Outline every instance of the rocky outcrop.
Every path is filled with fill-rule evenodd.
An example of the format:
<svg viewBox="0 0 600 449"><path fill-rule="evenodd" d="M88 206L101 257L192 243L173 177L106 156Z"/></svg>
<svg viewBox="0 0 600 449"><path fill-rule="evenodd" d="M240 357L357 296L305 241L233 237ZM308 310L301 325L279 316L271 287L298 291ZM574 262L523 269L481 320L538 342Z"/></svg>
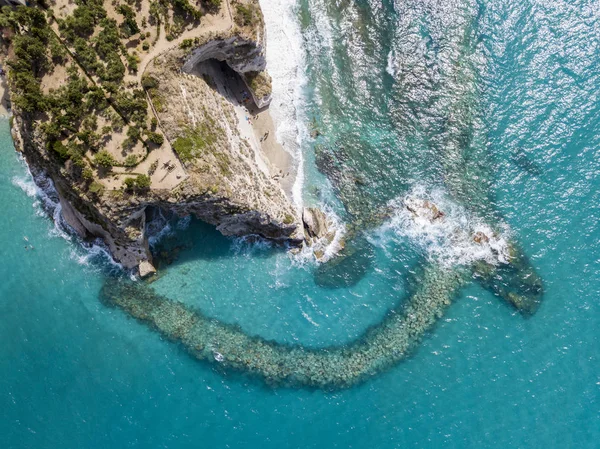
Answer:
<svg viewBox="0 0 600 449"><path fill-rule="evenodd" d="M16 146L24 155L33 173L45 172L52 180L59 195L64 219L82 238L102 238L117 261L127 268L134 268L141 264L139 273L152 271L151 264L152 260L145 231L147 208L154 207L183 216L192 215L214 226L225 235L237 236L256 235L276 241L299 245L303 240L303 233L294 216L294 209L279 187L271 184L269 178L257 176L251 184L244 184L233 176L226 179L228 183L213 191L207 190L199 179L193 175L172 191L149 191L142 193L130 194L120 191L107 191L96 194L82 191L71 182L64 168L57 164L45 148L43 140L37 131L31 129L31 123L16 113L13 125ZM272 200L264 193L272 189ZM237 184L238 190L233 194Z"/></svg>
<svg viewBox="0 0 600 449"><path fill-rule="evenodd" d="M266 66L265 49L263 43L250 40L244 36L236 34L229 37L223 37L208 41L194 49L187 57L182 67L182 71L186 73L192 73L197 65L212 58L218 61L226 62L231 69L240 74L258 108L267 107L271 100L271 91L270 78L265 70Z"/></svg>
<svg viewBox="0 0 600 449"><path fill-rule="evenodd" d="M308 237L319 239L327 235L328 231L327 218L323 211L317 208L308 207L303 209L303 213L302 218L304 227Z"/></svg>
<svg viewBox="0 0 600 449"><path fill-rule="evenodd" d="M191 59L184 63L180 49L162 58L169 63L163 66L164 72L152 71L159 79L165 99L162 112L158 112L162 130L171 143L186 137L187 133L200 128L200 120L208 120L205 130L216 131L214 141L193 159L185 162L187 177L172 189L151 189L131 191L105 188L92 193L83 181L74 174L69 160L64 165L49 148L37 121L16 111L13 124L16 148L22 152L33 172L45 172L52 180L59 194L65 221L84 239L103 238L114 258L126 268L131 269L138 267L141 275L150 275L154 269L145 229L147 208L156 208L183 216L192 215L214 226L224 235L235 236L257 235L277 242L299 245L303 242L303 230L295 209L277 182L272 179L265 161L251 149L246 141L240 137L237 119L231 107L200 78L186 75L174 69L173 63L186 67L203 57L226 58L227 62L238 70L254 70L264 68L263 48L234 36L226 41L218 40L208 44ZM191 102L185 104L185 94Z"/></svg>

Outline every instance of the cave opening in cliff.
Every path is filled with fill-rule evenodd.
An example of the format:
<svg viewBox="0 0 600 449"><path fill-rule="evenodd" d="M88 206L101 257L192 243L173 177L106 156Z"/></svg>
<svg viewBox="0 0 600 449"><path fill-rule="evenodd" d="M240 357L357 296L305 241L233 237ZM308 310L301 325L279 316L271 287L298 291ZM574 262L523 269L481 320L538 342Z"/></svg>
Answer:
<svg viewBox="0 0 600 449"><path fill-rule="evenodd" d="M228 65L226 61L222 61L212 58L200 62L194 67L193 74L202 78L206 81L208 85L235 106L245 106L252 115L259 111L250 92L242 76Z"/></svg>
<svg viewBox="0 0 600 449"><path fill-rule="evenodd" d="M148 206L146 210L146 218L145 233L147 237L153 265L159 270L174 266L194 260L213 260L230 257L232 248L237 247L242 241L249 245L258 241L262 242L261 247L264 255L279 251L282 247L268 242L256 235L242 238L234 238L223 235L214 224L211 224L196 217L192 214L180 216L166 208L155 206Z"/></svg>

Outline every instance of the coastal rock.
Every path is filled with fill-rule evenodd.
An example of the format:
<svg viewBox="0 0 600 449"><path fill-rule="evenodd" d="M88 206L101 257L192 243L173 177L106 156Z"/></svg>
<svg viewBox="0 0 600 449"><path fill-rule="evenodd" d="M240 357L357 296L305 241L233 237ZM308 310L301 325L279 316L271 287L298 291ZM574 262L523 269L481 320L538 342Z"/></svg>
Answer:
<svg viewBox="0 0 600 449"><path fill-rule="evenodd" d="M119 94L101 107L98 100L85 102L90 108L84 111L76 104L68 105L78 112L93 136L95 148L81 140L72 129L84 128L80 122L72 123L70 128L48 133L48 123L54 123L53 115L62 114L58 109L39 115L15 108L13 126L16 148L22 152L32 173L45 173L59 193L64 220L84 239L102 238L115 259L128 269L139 268L140 274L153 271L146 232L146 213L157 210L182 216L190 215L215 226L222 234L238 236L256 235L279 242L299 246L303 241L303 228L294 206L274 174L275 170L255 138L247 108L253 99L259 109L269 104L270 98L270 79L266 71L263 21L258 5L253 5L253 21L240 26L229 13L229 4L224 2L219 11L211 14L220 18L217 31L198 22L187 24L186 35L171 42L164 41L149 51L139 63L139 76L119 85ZM89 88L93 76L74 61L73 51L66 44L63 62L53 62L38 75L43 93L56 92L61 85L69 82L66 67L72 67L90 95ZM199 64L206 60L222 61L235 73L220 73L224 85L232 75L246 86L243 102L229 98L215 87L212 79L196 70ZM101 82L96 82L94 94L110 97ZM71 11L55 11L56 16L64 20ZM104 155L106 164L100 163L96 155ZM19 91L17 85L8 85L12 90ZM127 142L126 132L134 136ZM124 108L136 109L125 114ZM123 107L114 106L120 101Z"/></svg>
<svg viewBox="0 0 600 449"><path fill-rule="evenodd" d="M309 207L303 209L302 217L304 228L309 237L319 239L323 237L328 234L327 218L323 211L317 208Z"/></svg>
<svg viewBox="0 0 600 449"><path fill-rule="evenodd" d="M408 197L404 201L405 207L417 217L423 218L431 222L442 219L445 215L444 211L439 210L437 206L432 202L425 199Z"/></svg>
<svg viewBox="0 0 600 449"><path fill-rule="evenodd" d="M151 275L156 273L156 269L155 268L149 261L145 260L140 263L138 267L140 277L145 278Z"/></svg>
<svg viewBox="0 0 600 449"><path fill-rule="evenodd" d="M212 59L226 63L234 71L241 75L245 85L259 109L268 106L271 100L271 78L265 70L266 66L265 50L263 42L251 40L244 36L235 35L227 38L217 38L195 48L187 57L182 67L182 71L186 73L193 73L194 69L202 62Z"/></svg>
<svg viewBox="0 0 600 449"><path fill-rule="evenodd" d="M485 233L481 231L478 231L474 233L473 237L473 241L477 243L482 244L489 243L490 239L489 238Z"/></svg>

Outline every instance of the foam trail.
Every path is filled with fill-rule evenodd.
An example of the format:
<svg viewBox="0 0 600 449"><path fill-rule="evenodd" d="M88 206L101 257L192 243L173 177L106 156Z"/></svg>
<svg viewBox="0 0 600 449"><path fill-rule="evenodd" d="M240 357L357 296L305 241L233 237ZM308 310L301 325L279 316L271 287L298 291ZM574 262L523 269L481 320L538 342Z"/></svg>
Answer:
<svg viewBox="0 0 600 449"><path fill-rule="evenodd" d="M77 243L79 248L83 250L83 254L75 250L70 251L71 259L82 265L89 266L91 262L100 259L108 264L110 271L119 272L123 270L122 265L115 261L103 241L99 238L92 242L85 242L76 236L75 232L64 219L62 215L62 206L52 180L46 173L40 172L33 174L24 160L22 159L23 164L27 171L26 177L13 177L12 184L19 188L34 200L33 205L38 216L51 217L54 225L49 232L49 236L61 238L71 243Z"/></svg>
<svg viewBox="0 0 600 449"><path fill-rule="evenodd" d="M297 173L292 192L292 199L298 209L303 204L302 193L304 178L304 160L301 150L301 144L308 134L304 112L305 107L302 92L307 82L305 71L305 54L294 0L260 0L261 8L265 19L267 48L266 56L267 62L267 69L272 78L272 100L269 110L276 127L276 138L293 157L296 164Z"/></svg>
<svg viewBox="0 0 600 449"><path fill-rule="evenodd" d="M393 49L389 51L387 58L386 72L393 77L395 77L397 73L397 68L398 64L395 52Z"/></svg>
<svg viewBox="0 0 600 449"><path fill-rule="evenodd" d="M500 232L496 232L487 224L451 199L443 189L429 189L422 185L417 185L404 197L393 200L390 205L394 212L391 219L372 234L371 242L385 248L388 239L407 239L416 245L425 255L429 261L438 263L446 267L459 266L468 266L478 260L484 261L492 265L507 264L509 260L509 229L505 226L501 226ZM406 207L412 203L417 205L423 200L435 205L444 214L443 218L433 220L429 217L417 216ZM480 235L484 241L476 241L474 237Z"/></svg>

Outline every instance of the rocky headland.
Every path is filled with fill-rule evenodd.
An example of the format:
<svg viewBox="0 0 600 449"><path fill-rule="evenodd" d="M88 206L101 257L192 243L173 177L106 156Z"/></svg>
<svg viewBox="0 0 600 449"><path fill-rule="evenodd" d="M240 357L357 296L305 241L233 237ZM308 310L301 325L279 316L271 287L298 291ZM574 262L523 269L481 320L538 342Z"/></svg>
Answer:
<svg viewBox="0 0 600 449"><path fill-rule="evenodd" d="M264 21L257 1L208 0L192 4L186 0L129 2L94 0L50 0L26 6L4 7L2 17L3 66L7 68L13 118L12 127L17 149L23 153L32 172L50 176L59 195L64 219L84 239L102 237L114 258L128 269L138 269L142 277L155 271L146 233L146 217L153 208L183 216L190 214L217 227L222 234L235 236L256 235L293 246L303 245L306 226L311 243L316 236L328 234L323 229L311 230L311 225L303 223L302 210L289 199L295 173L291 156L276 142L273 121L267 116L272 87L266 70Z"/></svg>

